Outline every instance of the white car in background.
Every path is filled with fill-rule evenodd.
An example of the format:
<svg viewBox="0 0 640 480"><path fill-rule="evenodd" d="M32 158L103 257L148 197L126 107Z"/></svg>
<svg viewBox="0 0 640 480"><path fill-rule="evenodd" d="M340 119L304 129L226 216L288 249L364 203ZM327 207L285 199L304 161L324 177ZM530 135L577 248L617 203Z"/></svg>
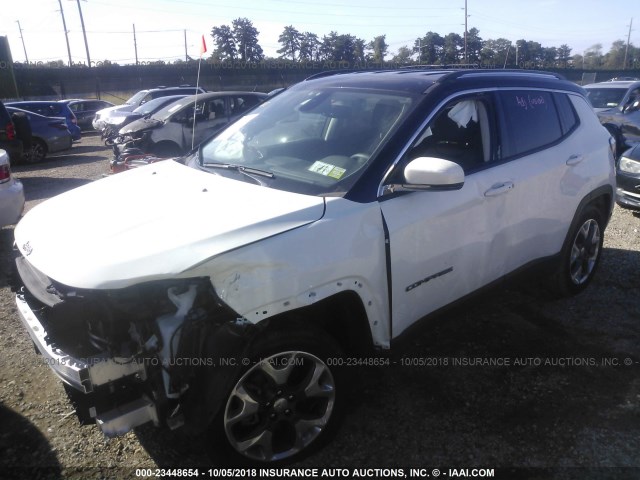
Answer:
<svg viewBox="0 0 640 480"><path fill-rule="evenodd" d="M187 85L183 85L175 87L164 87L164 86L146 90L142 90L138 92L130 98L123 104L110 107L97 111L93 120L92 125L95 130L101 131L105 128L108 118L113 116L120 115L125 112L130 112L149 101L160 97L174 95L188 95L201 94L207 92L204 88Z"/></svg>
<svg viewBox="0 0 640 480"><path fill-rule="evenodd" d="M0 228L8 225L15 224L19 219L22 213L24 207L25 199L23 186L21 182L12 176L11 171L8 154L4 150L0 150Z"/></svg>

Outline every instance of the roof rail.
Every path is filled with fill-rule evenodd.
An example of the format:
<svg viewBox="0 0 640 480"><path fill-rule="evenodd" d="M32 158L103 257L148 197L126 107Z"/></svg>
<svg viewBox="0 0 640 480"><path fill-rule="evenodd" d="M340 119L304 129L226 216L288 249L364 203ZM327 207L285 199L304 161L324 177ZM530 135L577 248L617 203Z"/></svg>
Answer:
<svg viewBox="0 0 640 480"><path fill-rule="evenodd" d="M447 74L440 79L440 82L451 81L462 77L485 76L497 75L506 76L537 76L541 78L552 78L560 80L565 80L566 78L562 75L557 73L551 72L531 70L513 69L475 69L477 70L467 71L463 70L453 71Z"/></svg>
<svg viewBox="0 0 640 480"><path fill-rule="evenodd" d="M409 65L400 67L399 70L403 70L406 69L411 70L415 69L434 70L471 69L479 69L479 65L474 63L472 64L429 64Z"/></svg>
<svg viewBox="0 0 640 480"><path fill-rule="evenodd" d="M304 79L304 81L331 76L343 73L351 73L351 71L349 70L326 70L328 71L323 71L312 75Z"/></svg>

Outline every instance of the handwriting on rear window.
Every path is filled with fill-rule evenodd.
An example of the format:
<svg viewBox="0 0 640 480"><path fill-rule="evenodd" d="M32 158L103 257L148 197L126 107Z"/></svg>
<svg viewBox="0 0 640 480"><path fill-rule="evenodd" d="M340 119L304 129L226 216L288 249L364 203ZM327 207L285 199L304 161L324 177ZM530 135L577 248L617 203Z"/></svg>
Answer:
<svg viewBox="0 0 640 480"><path fill-rule="evenodd" d="M515 97L516 103L518 106L526 110L539 108L542 107L546 109L546 103L544 97L541 95L532 95L524 96L516 95Z"/></svg>

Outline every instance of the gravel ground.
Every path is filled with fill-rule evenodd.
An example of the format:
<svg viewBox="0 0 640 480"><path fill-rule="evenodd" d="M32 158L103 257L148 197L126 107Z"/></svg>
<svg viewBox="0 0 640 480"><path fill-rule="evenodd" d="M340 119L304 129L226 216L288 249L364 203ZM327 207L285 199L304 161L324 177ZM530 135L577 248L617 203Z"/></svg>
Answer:
<svg viewBox="0 0 640 480"><path fill-rule="evenodd" d="M640 217L617 207L606 233L605 248L597 277L586 292L572 299L553 300L534 282L526 280L497 289L428 322L385 367L362 367L358 372L355 391L343 425L334 441L314 456L290 468L405 468L439 468L445 476L456 476L449 469L494 468L506 478L640 478L640 302L637 296L640 283ZM98 478L136 478L135 468L207 467L206 440L144 427L117 439L105 439L95 426L79 426L59 381L35 352L17 317L12 294L7 284L13 228L0 229L0 478ZM52 157L36 166L14 166L14 174L23 181L27 196L27 210L46 198L107 175L109 151L101 145L99 137L88 135L68 153ZM487 367L487 361L504 363Z"/></svg>

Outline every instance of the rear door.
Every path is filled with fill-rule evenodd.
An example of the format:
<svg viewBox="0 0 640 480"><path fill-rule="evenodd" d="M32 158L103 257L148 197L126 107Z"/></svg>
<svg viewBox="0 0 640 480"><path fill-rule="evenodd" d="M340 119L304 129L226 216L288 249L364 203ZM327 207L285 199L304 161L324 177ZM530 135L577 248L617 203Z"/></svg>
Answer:
<svg viewBox="0 0 640 480"><path fill-rule="evenodd" d="M502 238L495 241L495 254L501 253L504 261L489 266L496 276L504 275L535 260L553 255L559 252L577 205L577 197L586 179L575 174L587 154L585 145L577 137L578 119L567 94L531 89L513 89L498 92L500 129L502 139L501 164L496 167L498 185L507 184L511 187L505 194L509 197L501 213L503 220ZM489 189L491 185L486 184L482 187Z"/></svg>

